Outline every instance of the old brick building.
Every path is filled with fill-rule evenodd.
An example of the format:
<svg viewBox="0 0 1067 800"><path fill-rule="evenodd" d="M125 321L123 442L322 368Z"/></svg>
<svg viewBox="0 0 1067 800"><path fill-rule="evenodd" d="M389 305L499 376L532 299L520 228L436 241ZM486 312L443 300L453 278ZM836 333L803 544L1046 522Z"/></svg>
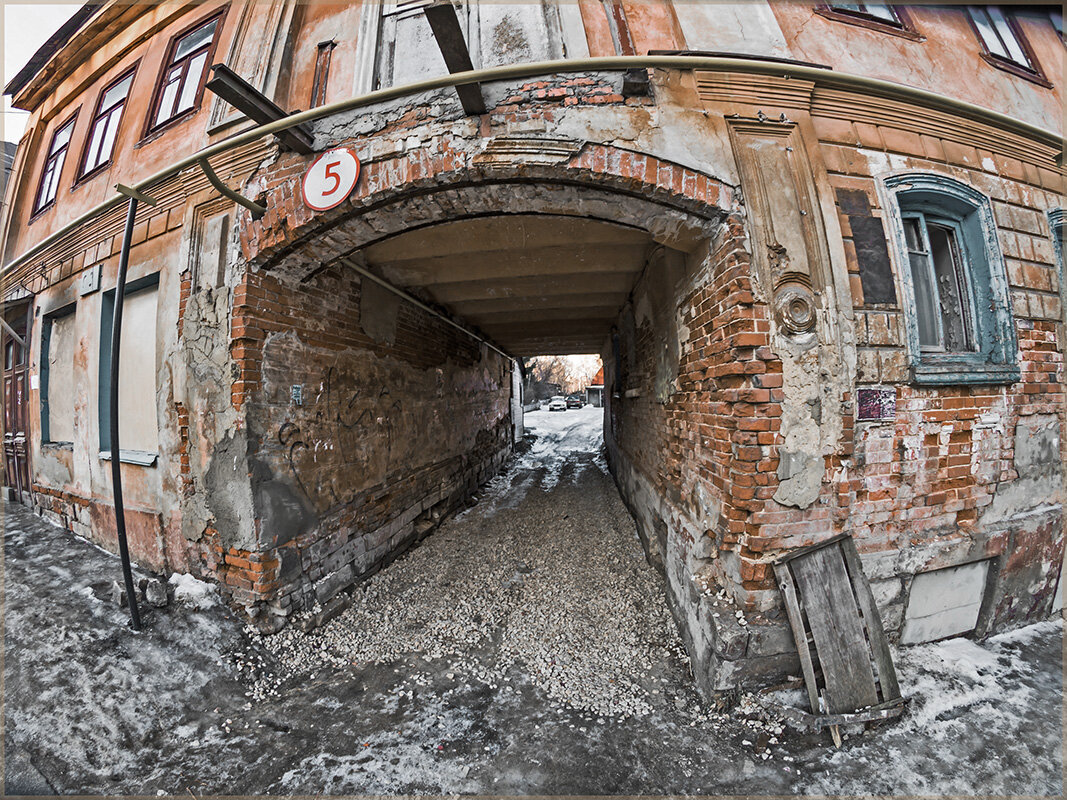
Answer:
<svg viewBox="0 0 1067 800"><path fill-rule="evenodd" d="M322 4L213 2L86 6L5 89L31 115L6 196L3 250L6 480L27 504L108 547L115 543L105 376L123 210L110 200L117 182L138 187L159 202L140 208L134 232L120 386L123 479L134 558L149 569L187 571L218 581L235 607L269 630L293 613L325 605L433 527L506 462L522 422L517 356L597 352L605 358L605 438L611 468L653 561L663 567L700 684L709 690L768 680L796 667L770 565L781 553L846 531L855 537L890 636L909 643L972 630L984 634L1048 616L1057 605L1063 550L1062 74L1064 53L1059 9L603 0L455 4L466 51L478 73L473 110L446 81L334 109L332 104L448 72L420 2ZM314 152L302 155L268 134L213 151L211 165L226 184L267 209L262 218L219 193L198 166L176 162L255 126L204 87L212 64L226 64L284 110L324 107L306 126ZM316 212L301 195L301 179L320 153L345 145L359 156L363 170L350 197ZM493 67L551 62L503 73Z"/></svg>

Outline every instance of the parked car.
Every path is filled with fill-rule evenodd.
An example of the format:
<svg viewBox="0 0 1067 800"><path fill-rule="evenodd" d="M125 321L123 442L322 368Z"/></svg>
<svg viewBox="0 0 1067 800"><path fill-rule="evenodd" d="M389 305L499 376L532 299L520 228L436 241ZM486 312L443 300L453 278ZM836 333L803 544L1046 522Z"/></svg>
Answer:
<svg viewBox="0 0 1067 800"><path fill-rule="evenodd" d="M565 411L567 408L566 400L561 396L555 396L550 399L548 406L548 411Z"/></svg>
<svg viewBox="0 0 1067 800"><path fill-rule="evenodd" d="M585 403L583 396L579 394L572 394L566 398L566 405L567 409L575 408L580 409L584 407Z"/></svg>

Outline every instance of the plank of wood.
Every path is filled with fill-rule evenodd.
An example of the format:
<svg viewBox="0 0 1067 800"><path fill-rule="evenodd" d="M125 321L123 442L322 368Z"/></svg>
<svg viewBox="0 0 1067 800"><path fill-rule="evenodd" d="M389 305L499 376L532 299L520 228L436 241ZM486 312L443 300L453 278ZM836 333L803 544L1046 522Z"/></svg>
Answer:
<svg viewBox="0 0 1067 800"><path fill-rule="evenodd" d="M794 582L788 565L775 563L774 568L776 577L785 602L787 613L800 659L811 710L813 714L819 714L818 691L811 655L807 639L807 632L802 618Z"/></svg>
<svg viewBox="0 0 1067 800"><path fill-rule="evenodd" d="M805 557L792 559L788 564L796 582L815 641L818 658L823 670L828 713L842 713L879 703L869 650L859 618L858 609L840 546L815 550Z"/></svg>
<svg viewBox="0 0 1067 800"><path fill-rule="evenodd" d="M868 638L878 673L883 702L896 700L901 697L893 662L878 610L853 540L849 538L840 544L858 605L863 615L863 624L866 629Z"/></svg>

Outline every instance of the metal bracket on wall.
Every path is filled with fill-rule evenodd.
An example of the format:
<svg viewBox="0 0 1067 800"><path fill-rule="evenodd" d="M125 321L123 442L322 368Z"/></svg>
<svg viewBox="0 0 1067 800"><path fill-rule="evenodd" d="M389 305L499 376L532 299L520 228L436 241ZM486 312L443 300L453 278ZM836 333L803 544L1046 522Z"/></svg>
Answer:
<svg viewBox="0 0 1067 800"><path fill-rule="evenodd" d="M217 176L206 158L200 158L197 163L214 188L226 197L240 205L250 210L253 220L259 220L266 212L266 208L231 189Z"/></svg>
<svg viewBox="0 0 1067 800"><path fill-rule="evenodd" d="M447 68L451 74L472 71L473 67L470 55L455 8L449 0L444 0L424 7L423 11L439 47ZM455 89L465 113L469 116L484 115L487 111L480 83L456 84Z"/></svg>

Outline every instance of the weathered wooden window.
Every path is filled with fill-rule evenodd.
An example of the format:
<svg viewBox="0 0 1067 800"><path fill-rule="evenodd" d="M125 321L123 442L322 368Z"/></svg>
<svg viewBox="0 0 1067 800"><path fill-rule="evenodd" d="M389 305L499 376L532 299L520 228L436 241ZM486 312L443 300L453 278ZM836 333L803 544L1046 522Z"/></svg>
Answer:
<svg viewBox="0 0 1067 800"><path fill-rule="evenodd" d="M113 152L120 121L134 76L134 70L131 69L112 83L101 93L93 119L82 160L81 177L85 177L110 162Z"/></svg>
<svg viewBox="0 0 1067 800"><path fill-rule="evenodd" d="M904 289L902 296L914 378L919 383L938 384L1012 382L1019 379L1018 356L1006 274L989 199L973 188L950 177L931 173L918 173L889 176L883 183L888 192L886 223L896 243L897 271Z"/></svg>
<svg viewBox="0 0 1067 800"><path fill-rule="evenodd" d="M904 225L916 302L920 344L924 349L947 352L971 352L975 351L973 300L969 285L968 272L955 223L917 213L904 217Z"/></svg>
<svg viewBox="0 0 1067 800"><path fill-rule="evenodd" d="M881 23L900 26L902 23L896 11L889 5L877 3L831 3L827 6L835 12L853 15Z"/></svg>
<svg viewBox="0 0 1067 800"><path fill-rule="evenodd" d="M474 68L561 58L566 54L583 55L588 53L585 34L577 4L542 0L538 2L497 2L485 3L454 0L457 15ZM356 91L368 91L447 74L448 70L424 13L428 0L385 0L362 5L357 46Z"/></svg>
<svg viewBox="0 0 1067 800"><path fill-rule="evenodd" d="M381 38L378 50L378 62L376 71L377 89L415 81L448 72L439 48L423 12L424 8L431 0L395 0L383 3L381 25ZM463 2L457 10L461 24L466 30L468 19L467 4Z"/></svg>
<svg viewBox="0 0 1067 800"><path fill-rule="evenodd" d="M336 44L333 40L318 44L310 107L316 107L322 105L326 102L326 96L332 53Z"/></svg>
<svg viewBox="0 0 1067 800"><path fill-rule="evenodd" d="M967 10L969 19L983 50L982 55L987 61L998 67L1034 80L1044 85L1049 85L1037 62L1035 57L1011 13L996 6L968 6Z"/></svg>
<svg viewBox="0 0 1067 800"><path fill-rule="evenodd" d="M168 56L158 89L151 128L155 129L195 109L201 97L206 69L215 41L217 31L220 26L221 15L217 15L191 31L179 36L171 43Z"/></svg>
<svg viewBox="0 0 1067 800"><path fill-rule="evenodd" d="M52 138L40 183L34 208L35 213L42 211L55 201L58 186L74 127L75 117L71 117L68 121L57 129Z"/></svg>

